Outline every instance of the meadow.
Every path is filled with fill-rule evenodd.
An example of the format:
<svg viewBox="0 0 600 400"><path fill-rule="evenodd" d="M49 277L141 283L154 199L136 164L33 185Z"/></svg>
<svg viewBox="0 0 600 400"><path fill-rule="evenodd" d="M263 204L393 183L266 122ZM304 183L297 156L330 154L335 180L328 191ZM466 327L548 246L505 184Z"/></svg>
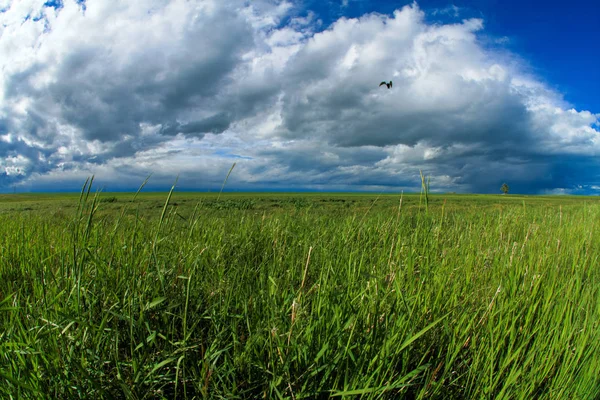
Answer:
<svg viewBox="0 0 600 400"><path fill-rule="evenodd" d="M0 398L229 399L259 398L508 399L600 399L600 201L594 197L557 197L502 195L412 195L260 193L97 193L88 185L80 195L10 194L0 196Z"/></svg>

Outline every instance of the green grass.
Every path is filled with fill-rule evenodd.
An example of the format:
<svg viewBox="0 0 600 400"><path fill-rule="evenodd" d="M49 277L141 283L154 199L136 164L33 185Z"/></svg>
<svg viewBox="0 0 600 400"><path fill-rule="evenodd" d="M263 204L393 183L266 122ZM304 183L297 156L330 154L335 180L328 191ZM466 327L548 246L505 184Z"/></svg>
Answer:
<svg viewBox="0 0 600 400"><path fill-rule="evenodd" d="M428 195L427 203L418 195L299 194L221 194L166 193L103 193L96 196L86 190L82 195L0 195L0 398L369 398L446 399L592 399L600 397L600 241L600 205L598 198L448 195Z"/></svg>

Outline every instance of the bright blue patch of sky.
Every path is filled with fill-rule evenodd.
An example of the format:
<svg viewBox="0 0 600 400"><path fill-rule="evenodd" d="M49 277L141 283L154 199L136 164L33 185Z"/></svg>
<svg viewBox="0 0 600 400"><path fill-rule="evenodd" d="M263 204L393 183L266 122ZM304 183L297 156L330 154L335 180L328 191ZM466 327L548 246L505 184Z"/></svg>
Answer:
<svg viewBox="0 0 600 400"><path fill-rule="evenodd" d="M419 7L426 12L428 22L457 22L463 19L475 17L484 19L485 34L498 38L508 38L502 45L528 62L536 75L546 81L548 85L564 95L565 100L580 110L588 110L594 113L600 113L600 33L600 0L572 0L567 2L554 0L420 0ZM340 17L358 17L366 13L374 12L390 14L408 4L412 4L412 0L304 0L304 6L315 13L323 21L324 29Z"/></svg>
<svg viewBox="0 0 600 400"><path fill-rule="evenodd" d="M48 7L57 8L61 8L63 5L62 1L60 0L49 0L44 3L44 6Z"/></svg>
<svg viewBox="0 0 600 400"><path fill-rule="evenodd" d="M58 9L58 8L62 8L64 4L64 0L47 0L44 4L44 6L50 7ZM85 10L85 1L87 0L75 0L75 2L81 5L84 10Z"/></svg>
<svg viewBox="0 0 600 400"><path fill-rule="evenodd" d="M236 154L230 153L229 151L222 149L220 149L215 151L214 150L213 154L224 158L239 159L244 159L249 160L253 159L252 157L244 156L243 156Z"/></svg>

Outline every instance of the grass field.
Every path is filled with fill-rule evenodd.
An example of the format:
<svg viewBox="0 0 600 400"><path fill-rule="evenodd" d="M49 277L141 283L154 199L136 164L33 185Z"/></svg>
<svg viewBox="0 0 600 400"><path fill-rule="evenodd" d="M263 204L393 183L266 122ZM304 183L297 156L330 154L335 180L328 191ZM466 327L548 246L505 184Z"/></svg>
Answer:
<svg viewBox="0 0 600 400"><path fill-rule="evenodd" d="M547 399L600 399L600 203L598 198L459 195L406 195L318 194L249 194L143 193L139 194L91 193L82 195L1 195L0 203L0 398L270 398Z"/></svg>

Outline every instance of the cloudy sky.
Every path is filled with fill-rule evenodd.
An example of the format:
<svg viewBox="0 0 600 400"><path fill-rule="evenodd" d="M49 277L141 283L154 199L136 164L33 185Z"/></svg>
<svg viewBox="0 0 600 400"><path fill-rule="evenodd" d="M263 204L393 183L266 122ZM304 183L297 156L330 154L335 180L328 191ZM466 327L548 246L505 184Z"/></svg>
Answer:
<svg viewBox="0 0 600 400"><path fill-rule="evenodd" d="M78 190L90 174L108 191L136 189L151 172L150 189L167 190L178 175L180 190L218 189L232 164L237 163L227 187L238 190L419 191L419 170L430 176L432 189L439 191L497 193L503 181L519 193L597 193L600 189L600 62L600 6L576 0L558 5L545 1L523 7L518 1L474 0L455 1L323 0L120 0L0 0L0 192ZM392 89L377 86L382 81L393 81Z"/></svg>

